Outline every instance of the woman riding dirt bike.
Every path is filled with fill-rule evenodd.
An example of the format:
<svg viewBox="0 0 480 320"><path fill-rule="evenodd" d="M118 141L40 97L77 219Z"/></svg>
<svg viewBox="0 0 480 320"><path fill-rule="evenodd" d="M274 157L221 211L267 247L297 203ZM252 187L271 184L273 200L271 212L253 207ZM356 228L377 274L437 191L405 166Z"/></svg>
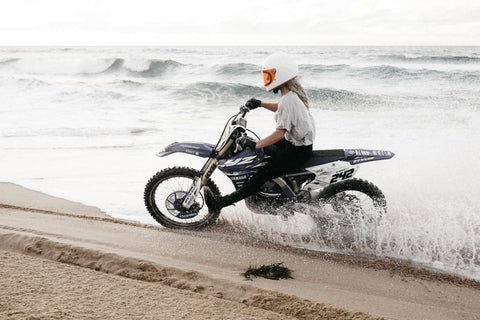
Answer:
<svg viewBox="0 0 480 320"><path fill-rule="evenodd" d="M344 215L348 210L363 218L369 213L381 214L385 211L386 203L383 193L375 186L367 181L353 178L360 163L371 161L390 159L394 156L393 152L381 150L345 149L312 151L312 144L316 133L313 119L308 110L308 100L304 91L297 81L298 67L291 57L283 53L276 53L267 58L262 68L265 88L269 91L281 91L282 98L279 104L268 104L252 98L241 108L239 113L229 119L217 144L182 142L171 143L159 156L166 156L179 151L208 159L200 171L191 168L181 167L167 168L154 175L145 186L144 198L147 209L154 219L164 226L171 228L194 229L202 228L215 222L222 208L245 198L247 207L255 213L289 215L285 211L285 206L298 203L329 208ZM251 110L260 106L276 112L276 129L272 134L257 142L247 134L245 115ZM236 189L232 194L222 197L217 187L210 177L217 167L231 179ZM322 223L322 217L314 217L316 221Z"/></svg>
<svg viewBox="0 0 480 320"><path fill-rule="evenodd" d="M275 113L276 129L273 133L256 143L250 145L256 149L265 148L264 152L270 157L269 161L240 188L228 195L221 197L216 196L206 187L205 196L206 203L210 210L219 210L253 194L266 182L303 165L312 154L312 146L315 135L315 127L314 120L308 110L308 99L305 91L298 81L298 66L291 56L284 53L275 53L267 58L262 67L264 85L268 91L281 92L282 98L278 104L264 103L255 99L251 99L244 105L251 110L261 106Z"/></svg>

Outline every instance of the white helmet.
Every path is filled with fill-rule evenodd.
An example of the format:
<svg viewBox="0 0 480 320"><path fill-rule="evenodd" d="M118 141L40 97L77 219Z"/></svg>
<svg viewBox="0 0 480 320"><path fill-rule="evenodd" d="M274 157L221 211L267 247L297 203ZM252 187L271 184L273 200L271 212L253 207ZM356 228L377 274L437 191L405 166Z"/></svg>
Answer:
<svg viewBox="0 0 480 320"><path fill-rule="evenodd" d="M298 65L291 56L287 54L282 52L278 52L273 54L266 58L263 64L262 69L262 73L265 87L267 91L271 91L281 85L298 75Z"/></svg>

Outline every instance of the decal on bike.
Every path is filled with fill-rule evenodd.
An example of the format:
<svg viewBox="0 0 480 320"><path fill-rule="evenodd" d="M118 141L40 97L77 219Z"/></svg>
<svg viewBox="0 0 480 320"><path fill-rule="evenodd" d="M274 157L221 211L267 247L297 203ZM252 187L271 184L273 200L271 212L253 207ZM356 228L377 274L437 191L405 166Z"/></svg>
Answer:
<svg viewBox="0 0 480 320"><path fill-rule="evenodd" d="M375 157L366 157L364 158L356 159L351 161L351 164L355 164L365 162L371 161L375 160Z"/></svg>
<svg viewBox="0 0 480 320"><path fill-rule="evenodd" d="M188 153L194 155L199 156L200 153L196 150L186 149L185 148L185 153Z"/></svg>
<svg viewBox="0 0 480 320"><path fill-rule="evenodd" d="M254 156L250 156L243 158L241 158L233 160L228 160L222 165L226 167L233 166L244 165L252 163L255 160L256 156L257 155L252 155Z"/></svg>
<svg viewBox="0 0 480 320"><path fill-rule="evenodd" d="M228 175L231 180L234 181L245 180L247 177L247 175L238 175L240 176L232 175Z"/></svg>
<svg viewBox="0 0 480 320"><path fill-rule="evenodd" d="M366 156L375 156L392 157L393 155L393 153L389 151L383 150L372 150L356 149L352 149L354 150L350 150L346 151L351 155Z"/></svg>
<svg viewBox="0 0 480 320"><path fill-rule="evenodd" d="M236 189L238 189L242 187L245 183L255 172L242 172L240 173L226 174L230 179L234 185Z"/></svg>
<svg viewBox="0 0 480 320"><path fill-rule="evenodd" d="M333 175L331 180L330 183L334 183L341 180L345 180L351 178L352 178L355 169L353 168L346 171L341 172Z"/></svg>
<svg viewBox="0 0 480 320"><path fill-rule="evenodd" d="M372 161L382 160L386 160L391 158L395 155L391 151L383 150L376 150L354 149L348 149L344 151L347 156L346 156L345 160L348 160L352 164L357 164Z"/></svg>

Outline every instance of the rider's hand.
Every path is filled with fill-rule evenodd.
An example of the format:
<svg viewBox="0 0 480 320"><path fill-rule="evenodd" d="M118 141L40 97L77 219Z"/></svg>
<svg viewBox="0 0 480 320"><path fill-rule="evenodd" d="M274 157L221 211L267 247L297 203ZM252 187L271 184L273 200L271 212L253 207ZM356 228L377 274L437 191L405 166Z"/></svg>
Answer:
<svg viewBox="0 0 480 320"><path fill-rule="evenodd" d="M256 148L256 141L255 141L251 139L247 138L244 143L244 146L249 148L253 150L257 149Z"/></svg>
<svg viewBox="0 0 480 320"><path fill-rule="evenodd" d="M243 149L247 148L247 147L253 150L257 149L256 148L256 141L246 135L244 135L239 138L238 139L237 141Z"/></svg>
<svg viewBox="0 0 480 320"><path fill-rule="evenodd" d="M255 109L261 106L261 101L257 99L253 98L250 98L245 104L246 108L247 107L251 110Z"/></svg>

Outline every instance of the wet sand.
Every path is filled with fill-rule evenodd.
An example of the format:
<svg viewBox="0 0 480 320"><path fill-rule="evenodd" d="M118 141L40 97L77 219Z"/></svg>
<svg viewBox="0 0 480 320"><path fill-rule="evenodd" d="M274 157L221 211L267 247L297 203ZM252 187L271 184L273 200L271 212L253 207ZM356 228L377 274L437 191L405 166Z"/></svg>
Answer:
<svg viewBox="0 0 480 320"><path fill-rule="evenodd" d="M312 252L275 245L249 238L240 230L222 225L200 232L171 231L157 226L150 226L110 218L96 208L53 197L8 183L0 183L0 319L7 319L373 319L383 317L387 319L480 319L480 284L474 281L417 268L400 262ZM240 274L250 266L282 262L293 271L293 279L276 281L259 278L247 282Z"/></svg>

